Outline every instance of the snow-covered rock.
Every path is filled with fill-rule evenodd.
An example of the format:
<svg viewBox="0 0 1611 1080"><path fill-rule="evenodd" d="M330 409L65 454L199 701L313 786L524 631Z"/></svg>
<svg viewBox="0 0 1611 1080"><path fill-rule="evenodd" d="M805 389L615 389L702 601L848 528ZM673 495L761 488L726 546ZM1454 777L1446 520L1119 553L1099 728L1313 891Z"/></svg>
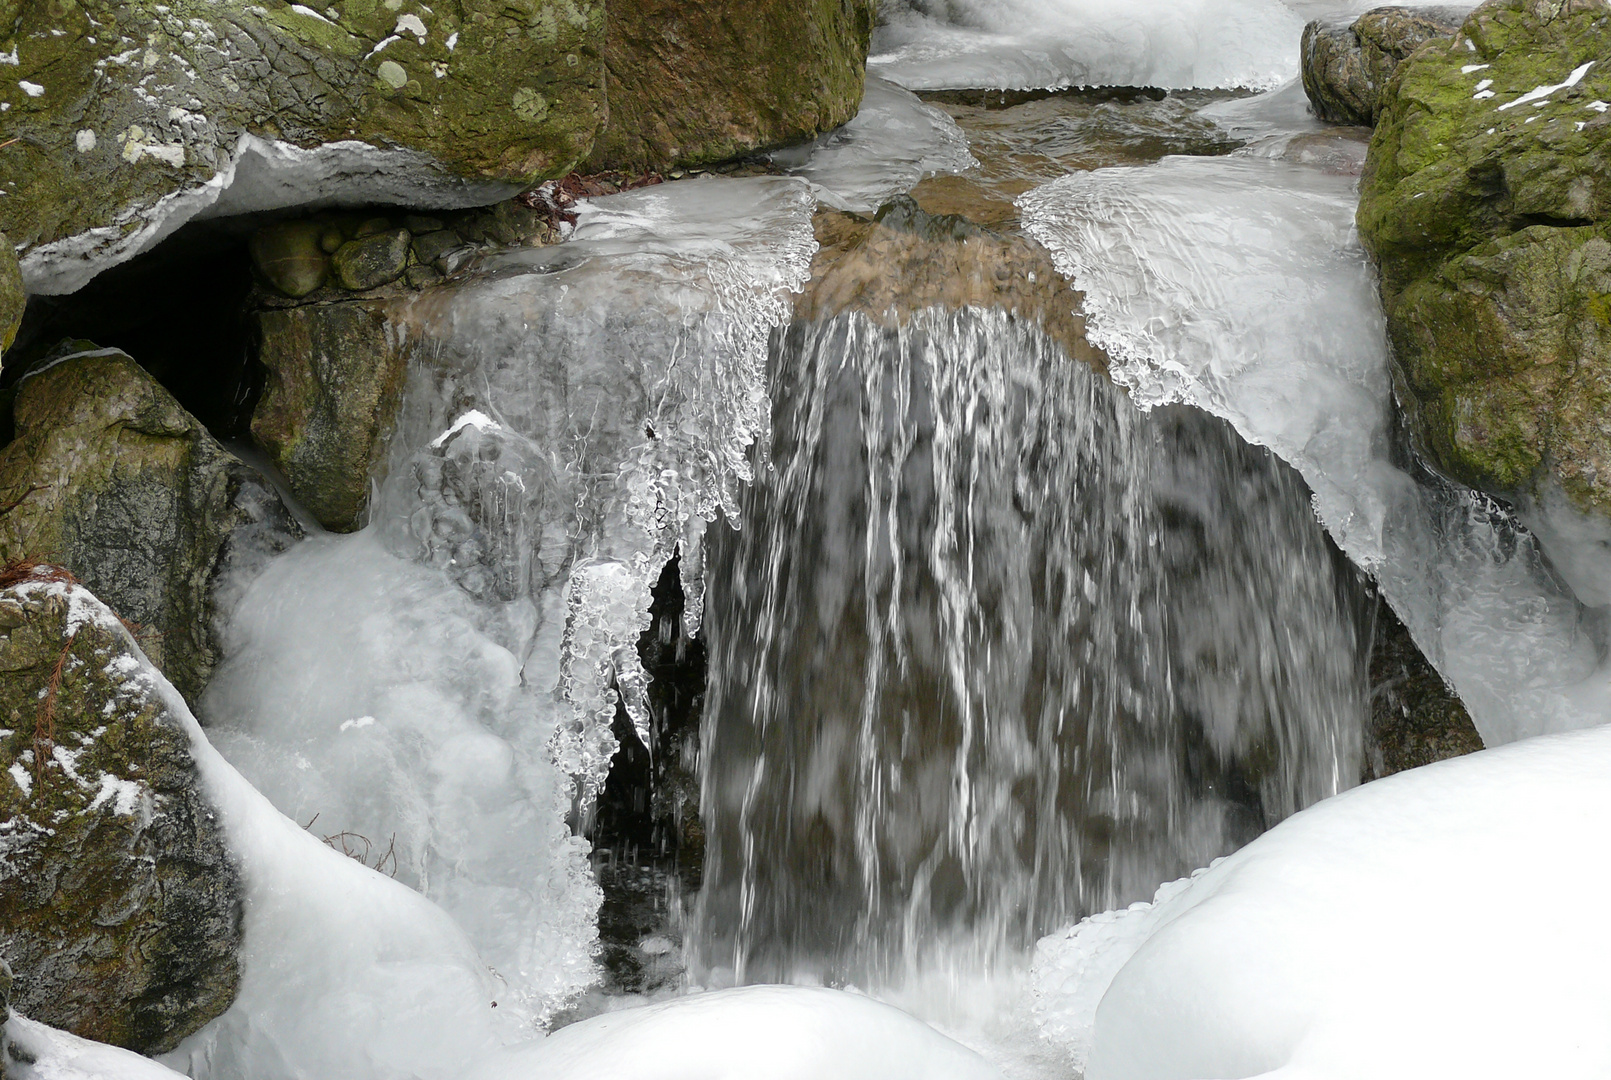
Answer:
<svg viewBox="0 0 1611 1080"><path fill-rule="evenodd" d="M469 1080L544 1080L573 1077L600 1080L861 1080L1000 1080L1001 1074L981 1056L896 1008L856 994L819 987L753 986L675 999L644 1007L604 1014L563 1029L542 1041L510 1048L484 1059L469 1073Z"/></svg>
<svg viewBox="0 0 1611 1080"><path fill-rule="evenodd" d="M1267 1075L1300 1080L1549 1077L1556 1080L1611 1076L1611 982L1611 927L1596 906L1611 884L1603 850L1611 816L1611 727L1528 740L1407 772L1344 793L1301 813L1191 880L1164 886L1155 902L1097 916L1040 942L1036 976L1042 1030L1069 1048L1089 1080L1154 1080Z"/></svg>

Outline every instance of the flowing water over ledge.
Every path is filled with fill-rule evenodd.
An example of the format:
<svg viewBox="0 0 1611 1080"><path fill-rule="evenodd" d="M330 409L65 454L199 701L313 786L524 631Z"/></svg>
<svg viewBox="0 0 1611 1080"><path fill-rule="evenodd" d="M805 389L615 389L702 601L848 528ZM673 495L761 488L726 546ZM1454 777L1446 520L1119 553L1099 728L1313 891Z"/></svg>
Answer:
<svg viewBox="0 0 1611 1080"><path fill-rule="evenodd" d="M938 94L928 103L875 78L858 122L775 161L793 177L693 181L589 202L569 243L490 264L473 282L420 299L392 328L416 350L405 406L364 534L314 539L278 562L233 613L227 665L208 694L209 737L279 808L319 833L374 843L372 860L448 912L498 978L497 1001L528 1024L553 1020L594 977L599 895L581 835L622 741L655 751L638 648L654 585L675 553L688 633L702 626L711 658L701 753L707 884L686 926L691 979L703 988L775 979L859 986L956 1025L1018 1075L1067 1076L1068 1063L1042 1046L1022 984L1036 939L1085 914L1132 901L1361 778L1370 604L1348 556L1373 572L1420 642L1463 691L1490 741L1598 719L1599 616L1577 602L1505 509L1418 470L1394 434L1379 311L1350 227L1359 140L1318 130L1290 92L1028 96L1007 109ZM962 5L974 25L945 24L915 2L887 28L874 70L917 86L1045 86L1087 82L1266 87L1281 79L1297 49L1288 6L1054 2L1066 41L1025 43L990 22L1034 5ZM1072 284L1062 290L1112 364L1109 382L1022 309L816 310L794 321L788 296L807 282L814 204L867 213L915 186L921 202L1039 238ZM259 1030L237 1055L294 1075L315 1050ZM419 1075L454 1075L463 1061L421 1049ZM1211 22L1217 45L1182 45Z"/></svg>
<svg viewBox="0 0 1611 1080"><path fill-rule="evenodd" d="M1156 885L1227 853L1294 811L1358 781L1366 702L1362 657L1368 614L1360 584L1315 522L1302 480L1269 453L1246 445L1224 422L1182 406L1141 413L1108 381L1002 311L927 311L888 329L857 313L791 328L775 353L773 469L746 493L743 532L722 532L708 566L711 665L704 740L704 813L709 836L694 967L710 982L794 981L894 985L930 966L986 970L1010 964L1042 934L1079 916L1149 896Z"/></svg>

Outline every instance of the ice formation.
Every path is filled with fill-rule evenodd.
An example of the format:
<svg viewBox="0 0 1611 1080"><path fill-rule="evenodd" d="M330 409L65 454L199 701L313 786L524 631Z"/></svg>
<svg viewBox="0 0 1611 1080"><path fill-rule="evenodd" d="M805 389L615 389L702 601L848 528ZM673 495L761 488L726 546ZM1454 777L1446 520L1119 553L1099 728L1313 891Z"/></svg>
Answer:
<svg viewBox="0 0 1611 1080"><path fill-rule="evenodd" d="M491 1054L468 1073L465 1080L545 1080L574 1077L603 1080L818 1080L829 1075L842 1080L1001 1080L1001 1074L977 1054L902 1011L863 996L825 988L763 985L694 995L648 1006L605 1014L571 1026L543 1040Z"/></svg>
<svg viewBox="0 0 1611 1080"><path fill-rule="evenodd" d="M586 843L570 836L603 781L616 745L611 729L619 699L641 725L644 680L635 645L647 622L650 586L680 547L693 620L698 621L701 532L722 511L736 515L739 489L750 479L749 445L770 432L765 369L768 338L810 266L812 196L800 180L762 178L671 184L585 204L570 243L505 256L448 296L422 298L398 323L417 354L367 531L351 537L315 537L276 562L247 592L225 631L228 656L205 699L213 736L228 757L282 809L332 844L413 886L454 919L507 988L499 1005L540 1018L591 979L599 892L586 868Z"/></svg>
<svg viewBox="0 0 1611 1080"><path fill-rule="evenodd" d="M964 172L978 164L968 150L967 139L950 115L919 100L913 93L870 74L860 111L854 120L811 143L773 153L772 160L811 184L814 195L825 205L844 210L870 214L894 196L904 194L928 175Z"/></svg>
<svg viewBox="0 0 1611 1080"><path fill-rule="evenodd" d="M1143 405L1186 400L1232 420L1247 438L1268 446L1300 469L1316 493L1316 508L1345 552L1378 575L1383 589L1424 650L1457 687L1488 744L1600 722L1611 716L1611 696L1595 642L1596 622L1548 566L1535 540L1495 501L1414 468L1399 449L1390 428L1392 407L1384 324L1368 264L1352 230L1356 191L1348 171L1302 161L1302 143L1283 130L1291 110L1272 100L1209 109L1255 140L1249 151L1229 158L1169 158L1153 166L1072 174L1028 193L1020 201L1029 231L1051 249L1059 267L1084 294L1091 339L1114 358L1114 375Z"/></svg>
<svg viewBox="0 0 1611 1080"><path fill-rule="evenodd" d="M1611 888L1611 869L1594 856L1611 822L1605 777L1611 769L1611 728L1543 737L1419 769L1358 788L1301 813L1189 881L1164 887L1155 903L1087 922L1041 942L1037 962L1043 1024L1085 1067L1087 1080L1260 1075L1305 1080L1547 1076L1555 1080L1591 1080L1611 1073L1611 987L1602 976L1611 959L1611 925L1580 903Z"/></svg>
<svg viewBox="0 0 1611 1080"><path fill-rule="evenodd" d="M1005 312L928 310L894 330L857 313L790 330L777 357L775 466L745 499L746 530L712 545L702 811L708 842L693 969L710 982L809 979L888 989L940 969L978 973L1011 966L1038 935L1072 916L1149 895L1158 883L1231 850L1274 821L1357 780L1366 705L1351 571L1341 575L1298 477L1264 451L1243 445L1224 422L1184 408L1142 414L1105 379Z"/></svg>

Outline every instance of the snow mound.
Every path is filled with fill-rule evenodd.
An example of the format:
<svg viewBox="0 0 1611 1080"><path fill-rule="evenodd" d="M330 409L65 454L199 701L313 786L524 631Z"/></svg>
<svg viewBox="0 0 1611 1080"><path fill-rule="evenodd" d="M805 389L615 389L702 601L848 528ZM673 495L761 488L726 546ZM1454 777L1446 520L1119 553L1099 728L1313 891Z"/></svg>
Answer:
<svg viewBox="0 0 1611 1080"><path fill-rule="evenodd" d="M1165 886L1154 903L1096 917L1040 943L1036 975L1042 1030L1086 1064L1086 1080L1275 1076L1307 1080L1548 1077L1563 1080L1611 1076L1611 981L1611 926L1589 902L1611 890L1611 868L1597 856L1611 823L1611 726L1533 739L1405 773L1352 790L1302 812L1186 883Z"/></svg>
<svg viewBox="0 0 1611 1080"><path fill-rule="evenodd" d="M573 1077L601 1080L886 1080L998 1080L1001 1074L980 1056L899 1009L856 994L819 987L753 986L681 998L641 1008L608 1013L566 1028L540 1042L507 1049L482 1060L470 1073L467 1080L544 1080Z"/></svg>
<svg viewBox="0 0 1611 1080"><path fill-rule="evenodd" d="M185 1080L181 1075L137 1053L86 1039L13 1014L4 1027L11 1058L5 1064L5 1075L11 1080Z"/></svg>

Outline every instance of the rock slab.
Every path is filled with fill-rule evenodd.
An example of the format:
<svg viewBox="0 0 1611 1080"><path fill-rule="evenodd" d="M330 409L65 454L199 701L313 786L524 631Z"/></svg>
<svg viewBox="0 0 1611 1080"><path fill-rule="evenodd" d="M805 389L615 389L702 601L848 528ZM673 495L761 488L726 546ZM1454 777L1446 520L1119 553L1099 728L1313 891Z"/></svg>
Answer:
<svg viewBox="0 0 1611 1080"><path fill-rule="evenodd" d="M238 986L242 891L239 875L195 766L188 733L173 713L157 677L118 618L61 570L49 567L20 569L13 565L0 575L0 814L0 922L7 934L0 950L15 975L8 1004L31 1018L88 1038L145 1053L164 1052L230 1006Z"/></svg>

